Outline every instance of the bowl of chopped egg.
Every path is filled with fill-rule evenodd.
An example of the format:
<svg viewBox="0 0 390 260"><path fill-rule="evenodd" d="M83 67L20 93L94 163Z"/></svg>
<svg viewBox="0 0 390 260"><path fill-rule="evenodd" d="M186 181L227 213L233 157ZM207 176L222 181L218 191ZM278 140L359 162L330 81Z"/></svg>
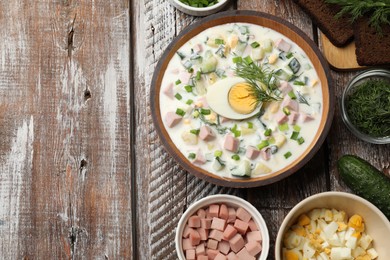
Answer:
<svg viewBox="0 0 390 260"><path fill-rule="evenodd" d="M390 233L390 222L380 210L368 201L358 196L349 193L341 192L324 192L308 197L296 205L288 214L284 220L278 232L275 247L275 260L304 259L336 260L347 259L355 259L359 260L372 259L382 260L387 259L390 255L390 249L388 241L388 236Z"/></svg>

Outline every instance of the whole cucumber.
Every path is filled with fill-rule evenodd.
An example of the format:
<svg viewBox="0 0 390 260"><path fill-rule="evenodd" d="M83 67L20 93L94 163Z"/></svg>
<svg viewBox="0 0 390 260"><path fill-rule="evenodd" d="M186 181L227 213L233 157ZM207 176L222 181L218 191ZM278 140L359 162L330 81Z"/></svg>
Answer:
<svg viewBox="0 0 390 260"><path fill-rule="evenodd" d="M390 219L390 179L369 163L358 156L350 155L344 155L339 159L337 164L339 172L341 178L347 185L350 188L358 195L366 199L375 205L385 214L388 219Z"/></svg>

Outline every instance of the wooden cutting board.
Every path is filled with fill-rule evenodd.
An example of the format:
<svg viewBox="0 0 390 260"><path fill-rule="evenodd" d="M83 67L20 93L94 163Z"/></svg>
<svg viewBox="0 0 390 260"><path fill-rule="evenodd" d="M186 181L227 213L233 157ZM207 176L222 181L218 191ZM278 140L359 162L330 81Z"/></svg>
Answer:
<svg viewBox="0 0 390 260"><path fill-rule="evenodd" d="M320 36L323 48L322 52L332 68L336 70L357 70L367 68L364 66L360 66L357 62L355 51L356 47L355 46L355 42L353 41L346 46L341 48L334 46L326 36L321 32Z"/></svg>

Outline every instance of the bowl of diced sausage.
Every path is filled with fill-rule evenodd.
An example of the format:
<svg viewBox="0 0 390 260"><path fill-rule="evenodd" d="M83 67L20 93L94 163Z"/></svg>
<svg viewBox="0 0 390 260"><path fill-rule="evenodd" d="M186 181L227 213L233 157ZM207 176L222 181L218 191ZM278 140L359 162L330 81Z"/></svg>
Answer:
<svg viewBox="0 0 390 260"><path fill-rule="evenodd" d="M188 207L180 219L177 227L175 239L176 249L179 260L202 260L213 259L217 260L228 259L244 259L263 260L267 259L269 248L269 236L266 224L260 212L252 205L248 202L236 196L230 195L211 195L199 200Z"/></svg>

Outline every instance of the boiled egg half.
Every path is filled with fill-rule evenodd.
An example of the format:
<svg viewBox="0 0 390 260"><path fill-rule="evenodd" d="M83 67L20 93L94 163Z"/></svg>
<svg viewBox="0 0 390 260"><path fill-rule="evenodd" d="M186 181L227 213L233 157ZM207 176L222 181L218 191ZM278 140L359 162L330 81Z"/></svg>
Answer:
<svg viewBox="0 0 390 260"><path fill-rule="evenodd" d="M249 118L255 115L259 112L261 107L261 103L256 102L256 98L251 94L251 87L244 79L237 77L223 79L209 86L207 90L206 99L208 104L213 111L222 116L230 119L239 120Z"/></svg>

